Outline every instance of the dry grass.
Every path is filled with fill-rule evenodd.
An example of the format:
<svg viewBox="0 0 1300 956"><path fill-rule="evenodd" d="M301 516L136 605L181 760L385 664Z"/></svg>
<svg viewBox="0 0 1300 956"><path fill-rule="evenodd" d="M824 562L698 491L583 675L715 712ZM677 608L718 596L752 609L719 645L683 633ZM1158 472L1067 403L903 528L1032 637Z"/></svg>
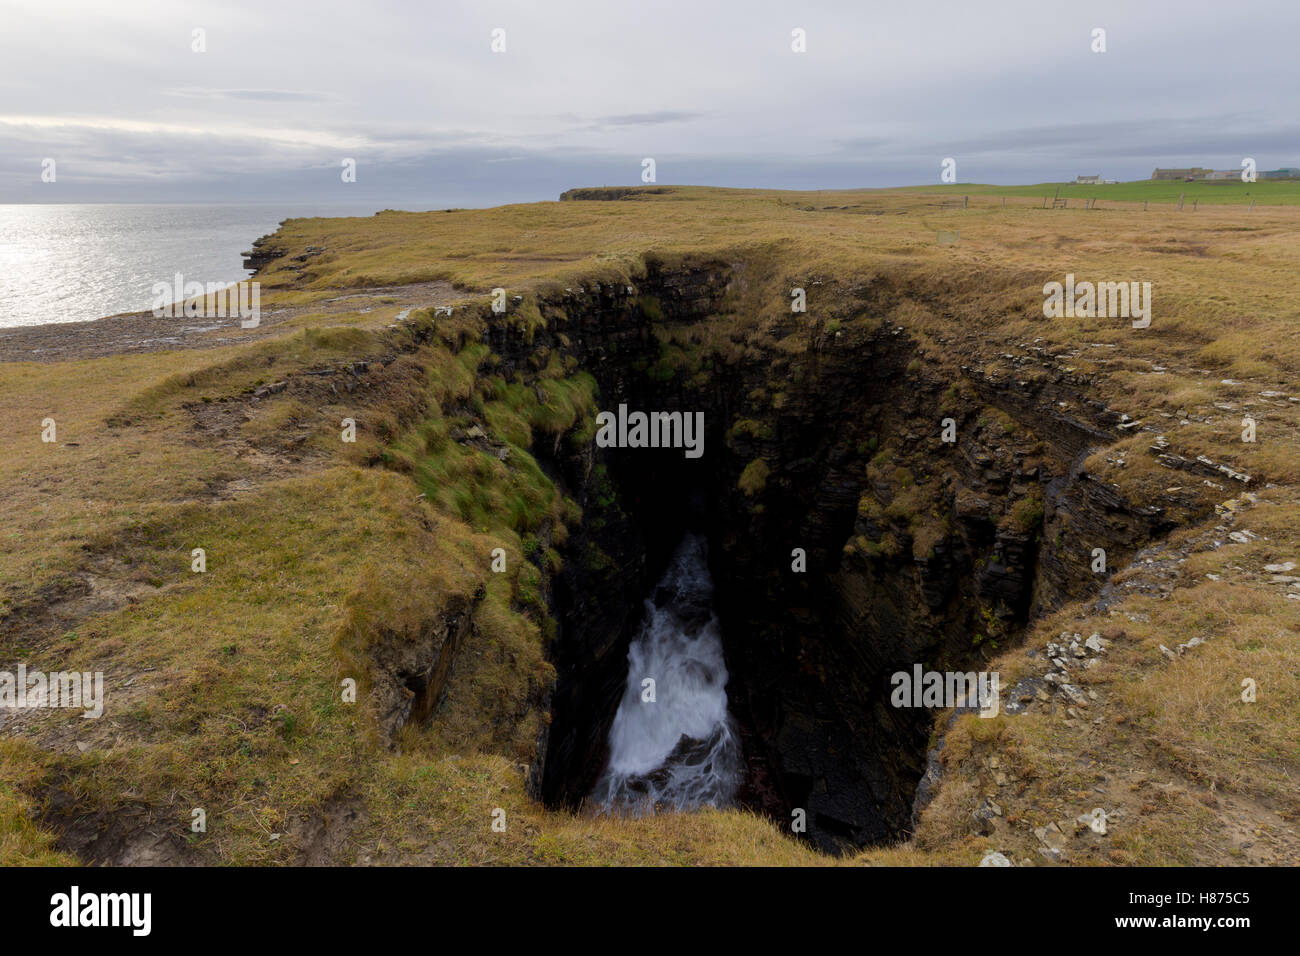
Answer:
<svg viewBox="0 0 1300 956"><path fill-rule="evenodd" d="M299 276L281 259L263 277L265 306L309 307L249 345L46 364L0 363L0 571L4 661L105 669L111 691L108 717L91 722L57 712L6 730L0 754L0 853L6 862L59 862L51 827L34 822L43 801L56 793L89 817L166 820L205 860L281 864L318 854L337 861L472 863L826 863L769 822L736 811L620 822L545 811L524 795L521 773L544 715L525 706L546 685L545 618L524 553L529 533L578 521L527 454L534 437L580 429L593 404L591 383L563 368L549 369L542 401L494 377L488 349L476 343L486 294L496 285L527 298L504 320L534 329L549 320L532 296L594 283L636 284L651 262L709 261L732 267L733 284L724 313L686 335L660 328L670 371L697 368L700 354L732 360L757 347L794 359L852 326L905 325L929 361L1017 376L1001 356L1031 344L1091 381L1090 390L1135 418L1158 422L1181 455L1205 455L1282 486L1251 513L1266 542L1192 554L1184 586L1162 601L1131 597L1122 609L1157 623L1122 622L1128 637L1092 679L1112 710L1089 730L1039 718L957 723L947 743L948 779L914 843L867 852L847 862L887 865L972 864L997 841L971 835L969 813L988 788L987 757L999 753L1025 784L1009 814L1039 823L1080 807L1100 776L1137 822L1119 832L1111 863L1225 861L1237 852L1203 792L1227 793L1294 822L1297 732L1296 609L1258 568L1298 555L1294 487L1300 480L1296 403L1260 397L1260 391L1300 392L1295 208L1204 207L1194 216L1164 209L1040 210L1028 201L944 211L932 195L888 192L803 193L675 188L658 196L338 220L290 220L279 237L292 256L312 244L328 249ZM482 588L475 640L457 662L444 711L426 733L406 732L395 754L372 738L364 713L339 703L339 679L357 669L380 621L416 630L442 597ZM1156 308L1150 330L1107 319L1042 319L1042 284L1070 272L1082 278L1151 280ZM415 316L438 334L420 348L384 314L311 310L346 288L450 280L466 296L453 318ZM1183 483L1209 500L1235 493L1158 465L1144 433L1125 438L1091 465L1136 501ZM248 391L319 367L398 356L354 395L293 388L250 404ZM512 451L507 465L446 438L463 404L476 402ZM916 515L916 487L891 474L900 518ZM1208 637L1191 655L1166 664L1155 645ZM346 809L358 815L342 836L314 827ZM916 546L924 551L942 529L920 513ZM487 554L504 546L511 575L487 574ZM189 836L189 811L209 807L210 832ZM1257 704L1234 703L1243 675L1259 682ZM228 433L195 425L242 408ZM1259 418L1259 442L1240 442L1241 416ZM1035 855L1020 829L1007 832L1018 859ZM790 314L792 287L807 289L808 315ZM785 367L776 365L767 397L779 408ZM357 444L339 442L341 418L357 418ZM208 573L190 572L191 548L207 549ZM39 441L45 417L57 420L58 442ZM491 831L493 808L506 810L507 832ZM999 665L1008 673L1027 666L1014 650ZM937 230L961 231L957 245L937 245ZM744 484L761 494L760 459ZM736 423L737 435L761 432L761 423Z"/></svg>

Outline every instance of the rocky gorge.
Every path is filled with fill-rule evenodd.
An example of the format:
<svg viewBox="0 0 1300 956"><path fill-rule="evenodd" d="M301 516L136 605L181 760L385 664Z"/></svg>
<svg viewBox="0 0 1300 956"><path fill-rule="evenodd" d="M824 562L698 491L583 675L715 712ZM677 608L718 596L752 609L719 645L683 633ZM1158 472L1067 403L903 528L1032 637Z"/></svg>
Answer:
<svg viewBox="0 0 1300 956"><path fill-rule="evenodd" d="M529 303L546 322L526 325L484 312L493 373L536 390L547 387L535 372L554 360L595 378L601 407L663 408L704 418L708 453L699 462L668 449L612 449L557 439L533 452L558 488L580 506L585 519L560 550L566 561L545 587L559 630L549 655L558 675L548 700L552 716L533 766L533 791L548 804L576 809L604 766L609 725L625 679L628 641L641 613L641 602L683 533L696 530L707 538L729 671L731 705L742 727L747 773L741 801L781 822L802 808L813 844L837 853L907 836L932 734L932 714L888 706L888 675L921 662L942 670L977 670L999 647L1015 643L1032 618L1102 587L1093 552L1102 548L1112 568L1196 512L1186 501L1139 506L1088 474L1083 459L1108 444L1123 416L1088 396L1087 384L1048 359L1033 387L930 358L904 328L876 321L813 331L795 314L778 335L809 340L799 355L750 346L730 364L691 342L714 317L734 310L744 269L720 262L664 266L651 262L636 287L597 283ZM880 315L886 306L871 292L849 307L861 316ZM944 441L945 420L955 428L956 441Z"/></svg>

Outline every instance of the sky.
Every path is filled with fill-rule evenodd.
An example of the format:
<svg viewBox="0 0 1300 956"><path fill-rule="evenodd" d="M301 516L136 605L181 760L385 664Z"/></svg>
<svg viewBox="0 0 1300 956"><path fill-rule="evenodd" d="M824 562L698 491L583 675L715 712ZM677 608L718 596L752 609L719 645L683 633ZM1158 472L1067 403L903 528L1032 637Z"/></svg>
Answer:
<svg viewBox="0 0 1300 956"><path fill-rule="evenodd" d="M656 183L809 189L938 184L945 158L955 159L957 182L1010 184L1068 180L1085 173L1120 180L1147 178L1155 166L1239 167L1250 156L1261 170L1300 165L1300 4L1293 0L1079 2L1075 0L909 0L899 3L744 0L558 0L447 2L44 0L4 0L0 20L0 202L362 202L418 209L555 199L570 187L640 184L646 157L654 159ZM355 181L344 182L344 161L355 160ZM794 30L803 30L805 51L795 52ZM1095 30L1104 30L1105 52L1096 52Z"/></svg>

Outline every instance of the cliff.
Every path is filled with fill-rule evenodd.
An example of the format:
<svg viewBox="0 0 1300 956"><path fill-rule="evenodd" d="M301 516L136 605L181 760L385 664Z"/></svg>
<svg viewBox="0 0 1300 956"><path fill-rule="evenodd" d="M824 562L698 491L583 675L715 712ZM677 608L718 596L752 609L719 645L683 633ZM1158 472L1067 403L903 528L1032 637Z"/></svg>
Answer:
<svg viewBox="0 0 1300 956"><path fill-rule="evenodd" d="M1080 254L1033 239L1044 226L1033 210L986 211L981 239L942 250L917 238L938 216L921 198L685 191L674 187L496 210L291 221L254 247L270 315L258 339L172 353L165 372L136 355L91 362L102 388L52 410L74 446L10 476L15 526L39 546L11 556L2 635L11 659L107 671L109 718L88 728L57 713L8 719L2 753L23 852L111 862L816 862L824 851L857 862L975 863L994 849L1020 864L1276 861L1294 858L1294 672L1293 521L1296 486L1294 357L1277 343L1286 290L1253 301L1243 291L1271 269L1284 222L1261 218L1262 237L1203 220L1227 256L1245 242L1259 247L1228 293L1257 304L1244 339L1175 296L1149 336L1105 318L1053 325L1040 314L1043 277L1115 263L1110 243L1151 244L1126 214L1068 220L1071 239L1098 245ZM742 809L639 821L590 818L581 803L598 773L642 600L685 529L705 533L748 772ZM999 717L890 705L891 675L919 664L938 671L998 671L1003 691ZM618 407L704 413L704 455L599 448L595 412ZM1149 253L1159 289L1207 288L1198 255ZM68 536L20 510L57 483ZM48 395L85 372L53 362L39 369ZM1243 414L1263 422L1262 447L1238 440ZM1104 833L1078 821L1100 805L1111 822ZM195 547L209 555L204 574L188 566ZM790 833L793 811L806 811L807 833ZM1262 692L1248 705L1240 695L1248 677ZM804 290L807 312L791 311L792 289ZM395 295L433 300L399 310ZM197 806L215 825L190 829Z"/></svg>

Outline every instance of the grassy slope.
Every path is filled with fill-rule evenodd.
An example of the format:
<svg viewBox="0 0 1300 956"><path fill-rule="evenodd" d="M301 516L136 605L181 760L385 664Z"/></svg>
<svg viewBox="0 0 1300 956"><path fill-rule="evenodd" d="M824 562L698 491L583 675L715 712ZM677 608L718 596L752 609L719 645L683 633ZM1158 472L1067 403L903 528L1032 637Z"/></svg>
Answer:
<svg viewBox="0 0 1300 956"><path fill-rule="evenodd" d="M578 520L529 465L528 443L589 414L591 397L579 381L559 379L543 405L475 368L484 351L449 349L458 325L474 337L469 311L436 323L442 335L360 397L285 392L245 406L246 390L304 369L389 355L406 333L389 328L396 308L301 316L248 346L0 368L0 500L4 512L2 662L106 670L110 698L104 721L47 712L5 724L0 744L0 853L6 861L57 861L50 832L30 820L42 801L69 827L112 825L147 854L143 831L184 833L200 859L233 862L818 862L817 856L750 814L713 813L636 822L598 821L543 811L524 796L522 768L542 715L523 706L546 683L545 619L521 556L539 522ZM949 778L914 844L862 854L869 863L975 862L987 846L1033 858L1022 827L991 840L971 835L968 812L995 789L1009 817L1036 824L1078 812L1103 768L1109 800L1134 807L1097 861L1157 863L1235 859L1226 817L1283 829L1294 819L1300 688L1295 649L1297 609L1260 568L1297 556L1297 409L1255 399L1262 389L1300 394L1294 242L1300 214L1292 208L1062 211L988 202L948 211L937 196L899 192L792 193L685 188L623 202L544 203L483 210L287 222L279 236L291 254L324 245L303 280L281 259L262 277L265 305L319 301L346 289L447 279L477 303L498 284L513 294L637 278L645 258L709 257L742 265L735 314L718 317L705 344L725 356L788 317L790 287L809 288L809 320L905 324L933 362L1000 370L1003 354L1031 341L1049 349L1086 346L1072 362L1112 404L1144 420L1165 413L1179 452L1208 455L1257 476L1259 541L1195 553L1179 571L1182 588L1149 607L1136 595L1121 606L1127 634L1094 680L1104 721L1077 726L1041 717L957 722L949 741ZM405 732L398 753L379 747L362 711L339 702L338 687L380 622L416 631L441 602L486 586L473 641L458 656L446 710L428 733ZM1112 319L1043 320L1041 284L1070 271L1084 278L1151 280L1156 318L1142 333ZM497 434L515 445L507 464L446 439L458 404L479 402ZM1093 463L1137 499L1174 480L1135 448L1124 467ZM890 316L854 317L849 288L883 282L899 294ZM1261 441L1243 446L1235 413L1215 416L1214 401L1255 402ZM1110 625L1067 609L1035 636ZM1195 634L1215 639L1168 666L1157 650ZM1261 681L1260 703L1244 712L1234 690L1244 673ZM237 406L251 417L223 432L196 424ZM487 574L487 552L500 544L510 553L510 576ZM1011 792L990 777L989 755L1016 765ZM41 444L38 423L49 415L59 423L59 443ZM358 444L338 441L339 420L357 417ZM189 834L191 808L208 809L208 833ZM207 549L209 572L190 572L190 548ZM1029 664L1014 650L999 665L1006 673ZM957 245L936 245L938 231L961 231ZM496 807L506 810L506 833L489 827ZM522 307L506 321L535 321Z"/></svg>
<svg viewBox="0 0 1300 956"><path fill-rule="evenodd" d="M1044 197L1069 199L1071 205L1096 198L1102 206L1117 203L1168 205L1176 206L1182 195L1185 211L1189 211L1194 201L1202 205L1235 204L1249 206L1253 200L1257 207L1300 205L1300 180L1259 181L1248 184L1235 179L1224 181L1198 181L1192 182L1143 180L1105 185L1090 185L1070 183L1047 183L1019 186L1000 186L980 184L952 184L939 187L905 187L894 192L942 194L960 199L964 195L987 197L1015 197L1023 201L1031 200L1041 207Z"/></svg>

